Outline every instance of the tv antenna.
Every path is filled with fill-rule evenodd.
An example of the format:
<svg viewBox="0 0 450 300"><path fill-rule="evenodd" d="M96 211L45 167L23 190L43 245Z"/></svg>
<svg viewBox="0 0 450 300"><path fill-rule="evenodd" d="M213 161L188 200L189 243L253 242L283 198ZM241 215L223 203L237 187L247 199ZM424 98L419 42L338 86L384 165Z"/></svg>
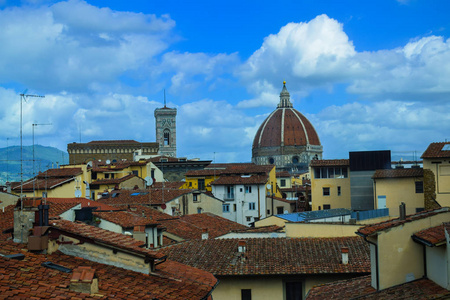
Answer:
<svg viewBox="0 0 450 300"><path fill-rule="evenodd" d="M43 126L52 125L52 123L47 123L43 124L33 123L32 126L32 135L33 139L32 140L33 146L32 150L33 154L33 177L37 176L36 175L35 168L35 142L34 135L35 127L38 126ZM36 178L34 178L33 181L33 197L35 197L35 190ZM46 204L45 202L44 204Z"/></svg>
<svg viewBox="0 0 450 300"><path fill-rule="evenodd" d="M40 98L44 98L45 96L36 95L32 94L27 94L28 89L27 89L22 93L20 95L20 179L21 177L20 191L21 211L23 210L23 101L25 101L26 103L27 98L32 97ZM23 237L21 237L21 240L23 240Z"/></svg>

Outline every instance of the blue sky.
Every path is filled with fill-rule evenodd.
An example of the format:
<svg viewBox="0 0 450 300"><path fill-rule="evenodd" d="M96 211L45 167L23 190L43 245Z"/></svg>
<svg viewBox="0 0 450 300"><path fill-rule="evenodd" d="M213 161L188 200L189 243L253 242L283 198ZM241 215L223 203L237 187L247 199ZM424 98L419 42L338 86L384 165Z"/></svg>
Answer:
<svg viewBox="0 0 450 300"><path fill-rule="evenodd" d="M35 142L65 150L68 143L97 140L130 139L145 142L155 142L154 109L163 105L165 89L168 106L178 108L178 157L214 159L218 162L250 162L252 141L258 127L278 103L283 80L286 80L294 107L305 115L316 128L324 148L324 158L347 158L349 151L376 150L391 150L395 158L411 159L413 155L420 156L429 143L450 139L450 40L450 3L446 1L285 1L278 3L270 1L17 1L0 0L0 100L3 108L0 112L0 147L19 145L19 93L28 88L28 93L46 95L43 99L28 99L23 112L23 145L32 145L32 123L53 124L35 127Z"/></svg>

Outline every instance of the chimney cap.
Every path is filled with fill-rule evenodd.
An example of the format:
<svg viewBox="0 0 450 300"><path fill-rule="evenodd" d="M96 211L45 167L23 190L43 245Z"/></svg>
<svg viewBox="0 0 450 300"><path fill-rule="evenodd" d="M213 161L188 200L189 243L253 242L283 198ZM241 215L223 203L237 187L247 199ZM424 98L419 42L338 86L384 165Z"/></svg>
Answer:
<svg viewBox="0 0 450 300"><path fill-rule="evenodd" d="M349 253L349 248L347 247L341 247L341 252L344 253Z"/></svg>

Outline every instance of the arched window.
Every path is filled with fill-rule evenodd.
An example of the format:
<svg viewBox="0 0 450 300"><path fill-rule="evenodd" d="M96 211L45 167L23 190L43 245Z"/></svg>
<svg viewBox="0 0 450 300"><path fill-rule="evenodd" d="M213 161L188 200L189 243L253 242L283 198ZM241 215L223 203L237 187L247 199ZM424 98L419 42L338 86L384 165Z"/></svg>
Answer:
<svg viewBox="0 0 450 300"><path fill-rule="evenodd" d="M166 146L170 145L170 130L166 129L165 129L163 133L164 139L164 146Z"/></svg>
<svg viewBox="0 0 450 300"><path fill-rule="evenodd" d="M275 161L274 158L270 157L268 161L269 161L269 164L274 164Z"/></svg>

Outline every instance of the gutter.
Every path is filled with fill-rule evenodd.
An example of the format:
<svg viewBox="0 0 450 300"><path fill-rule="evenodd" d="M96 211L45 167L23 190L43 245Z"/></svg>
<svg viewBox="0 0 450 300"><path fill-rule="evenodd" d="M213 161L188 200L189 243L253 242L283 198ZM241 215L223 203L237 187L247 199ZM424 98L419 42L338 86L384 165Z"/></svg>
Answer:
<svg viewBox="0 0 450 300"><path fill-rule="evenodd" d="M218 285L220 282L216 277L217 281L216 284L215 284L205 297L201 298L201 300L208 300L208 299L211 295L211 298L209 299L213 300L212 293Z"/></svg>
<svg viewBox="0 0 450 300"><path fill-rule="evenodd" d="M379 265L378 252L378 245L375 243L368 240L367 241L367 236L361 233L357 232L354 232L358 235L364 238L365 241L375 246L375 258L376 270L375 274L376 278L376 290L379 291L379 268L378 263Z"/></svg>

